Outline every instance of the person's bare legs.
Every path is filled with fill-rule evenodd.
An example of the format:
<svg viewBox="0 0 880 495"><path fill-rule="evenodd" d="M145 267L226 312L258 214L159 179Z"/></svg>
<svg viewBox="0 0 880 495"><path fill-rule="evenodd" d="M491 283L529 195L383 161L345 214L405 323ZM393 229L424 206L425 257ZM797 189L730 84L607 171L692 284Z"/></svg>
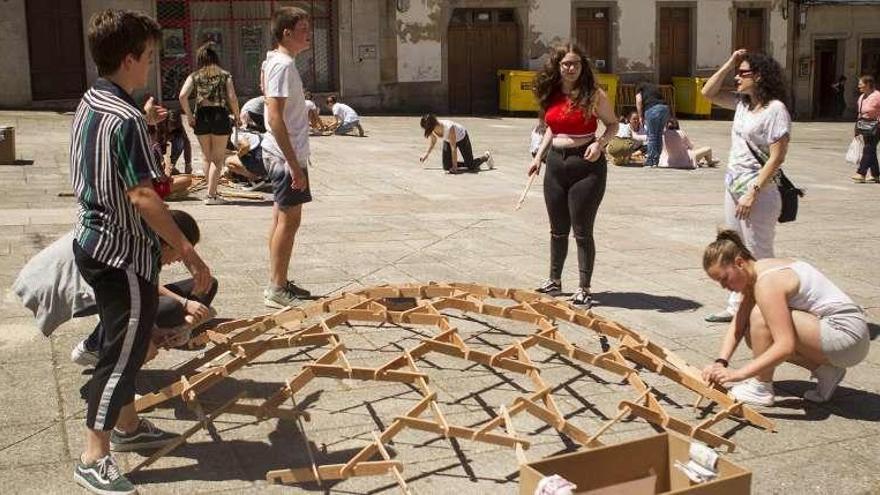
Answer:
<svg viewBox="0 0 880 495"><path fill-rule="evenodd" d="M211 135L197 135L197 137L203 157L204 162L204 166L203 171L206 177L208 177L210 172L210 166L211 162L212 152L211 145L212 147ZM209 187L210 189L210 182Z"/></svg>
<svg viewBox="0 0 880 495"><path fill-rule="evenodd" d="M229 135L210 135L210 159L211 165L207 173L208 185L208 189L207 193L209 197L213 197L217 195L217 190L222 169L225 158L225 149L226 143L229 139Z"/></svg>
<svg viewBox="0 0 880 495"><path fill-rule="evenodd" d="M277 287L284 287L288 280L288 271L293 249L296 234L301 223L302 213L302 204L288 207L280 207L277 203L274 207L272 229L270 233L270 279L272 284Z"/></svg>
<svg viewBox="0 0 880 495"><path fill-rule="evenodd" d="M258 179L258 176L249 171L241 162L239 157L235 155L225 158L225 163L230 173L241 176L250 181L254 181Z"/></svg>
<svg viewBox="0 0 880 495"><path fill-rule="evenodd" d="M713 162L712 155L712 151L711 147L699 147L694 152L694 163L699 164L701 160L704 160L707 165L711 165Z"/></svg>
<svg viewBox="0 0 880 495"><path fill-rule="evenodd" d="M110 453L110 431L94 430L86 427L86 443L85 450L82 455L82 461L86 464L90 464ZM132 402L124 406L120 409L119 418L117 419L116 428L124 432L129 433L137 429L139 422L139 418Z"/></svg>
<svg viewBox="0 0 880 495"><path fill-rule="evenodd" d="M788 361L812 371L820 365L829 362L821 349L819 320L815 315L797 310L791 312L796 334L795 351ZM759 308L755 305L750 316L750 326L745 335L745 339L752 351L755 358L763 354L773 343L772 335ZM763 371L755 377L762 382L772 382L775 367Z"/></svg>

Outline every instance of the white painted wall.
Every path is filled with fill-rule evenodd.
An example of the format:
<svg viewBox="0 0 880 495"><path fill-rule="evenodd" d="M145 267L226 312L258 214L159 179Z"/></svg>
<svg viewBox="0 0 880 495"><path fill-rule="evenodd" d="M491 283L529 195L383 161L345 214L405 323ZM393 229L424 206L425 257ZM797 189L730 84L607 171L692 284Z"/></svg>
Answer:
<svg viewBox="0 0 880 495"><path fill-rule="evenodd" d="M379 32L379 0L344 0L337 3L339 14L338 18L339 62L340 79L342 96L350 101L351 97L378 97L379 77Z"/></svg>
<svg viewBox="0 0 880 495"><path fill-rule="evenodd" d="M409 9L404 12L396 12L398 29L397 46L397 68L398 82L419 82L442 81L442 54L441 35L439 27L435 21L439 16L441 8L439 2L424 0L411 0ZM428 36L414 35L410 31L415 31Z"/></svg>
<svg viewBox="0 0 880 495"><path fill-rule="evenodd" d="M533 2L529 12L529 26L527 36L531 37L528 44L531 48L529 56L529 69L538 70L542 68L548 57L548 51L550 47L566 41L571 37L571 27L572 23L570 2L560 1Z"/></svg>
<svg viewBox="0 0 880 495"><path fill-rule="evenodd" d="M25 0L0 0L0 51L0 95L0 106L16 106L27 105L31 103L31 87L28 51L27 28L25 5Z"/></svg>
<svg viewBox="0 0 880 495"><path fill-rule="evenodd" d="M614 66L616 72L620 75L639 73L653 72L654 62L653 51L656 27L656 2L652 0L630 0L618 3L619 15L615 20L618 22L619 42L617 49L617 62Z"/></svg>

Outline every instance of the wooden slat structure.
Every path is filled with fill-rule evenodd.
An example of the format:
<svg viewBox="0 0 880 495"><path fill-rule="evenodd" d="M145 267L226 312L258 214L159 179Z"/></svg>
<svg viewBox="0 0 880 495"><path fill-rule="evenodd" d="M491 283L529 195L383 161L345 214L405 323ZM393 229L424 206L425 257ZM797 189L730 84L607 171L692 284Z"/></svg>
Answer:
<svg viewBox="0 0 880 495"><path fill-rule="evenodd" d="M373 433L372 440L344 464L317 465L310 454L311 466L268 470L266 477L268 481L286 483L320 482L360 476L391 475L404 493L409 493L401 461L392 459L384 445L405 429L421 431L431 435L511 447L518 465L525 462L530 440L518 434L513 420L522 412L540 420L585 449L603 445L598 438L626 417L640 418L662 428L674 430L714 446L734 450L734 442L709 430L713 426L730 419L772 431L774 422L730 397L723 388L702 382L699 371L669 351L619 323L531 291L461 283L378 286L331 297L269 315L223 323L192 339L194 343L208 347L198 356L178 367L180 379L136 401L138 411L160 406L176 398L201 411L200 394L243 369L265 352L303 347L320 348L324 352L284 382L276 392L259 403L246 403L237 399L222 405L186 433L191 434L208 424L217 414L251 416L257 419L279 418L301 422L313 419L296 404L296 395L315 379L326 377L351 380L395 382L408 385L422 396L405 414L394 417L383 431ZM492 409L494 416L479 426L460 426L450 422L427 373L418 368L419 361L433 352L525 377L532 385L531 392L518 394L509 402ZM541 376L541 366L530 358L529 351L537 347L588 368L595 368L620 377L634 392L620 400L617 413L592 434L573 424L558 408L552 392L555 388ZM346 325L360 322L435 327L437 332L376 367L352 366L346 355L344 340ZM491 353L471 347L444 310L508 319L534 327L532 332ZM666 411L642 376L657 374L698 396L698 402L711 401L706 418L694 425ZM602 352L591 352L568 339L560 329L563 324L603 341ZM153 462L166 452L161 452L144 465Z"/></svg>

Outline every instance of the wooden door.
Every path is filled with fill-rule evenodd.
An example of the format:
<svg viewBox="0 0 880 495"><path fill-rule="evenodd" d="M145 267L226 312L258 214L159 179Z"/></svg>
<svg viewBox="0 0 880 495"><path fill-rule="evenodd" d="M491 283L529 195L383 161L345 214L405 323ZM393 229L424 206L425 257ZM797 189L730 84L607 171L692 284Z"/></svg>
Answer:
<svg viewBox="0 0 880 495"><path fill-rule="evenodd" d="M576 29L576 41L583 46L597 71L606 73L611 71L610 55L610 30L609 8L581 8L577 10Z"/></svg>
<svg viewBox="0 0 880 495"><path fill-rule="evenodd" d="M691 44L690 40L691 26L691 9L675 7L661 7L659 21L660 26L659 33L659 83L664 84L670 84L672 76L689 76L691 72Z"/></svg>
<svg viewBox="0 0 880 495"><path fill-rule="evenodd" d="M80 0L27 0L26 5L32 97L33 100L68 99L81 97L85 89L86 80Z"/></svg>
<svg viewBox="0 0 880 495"><path fill-rule="evenodd" d="M838 40L816 40L815 45L815 69L813 91L813 109L815 118L827 117L836 115L835 104L835 96L832 86L837 80L837 62Z"/></svg>
<svg viewBox="0 0 880 495"><path fill-rule="evenodd" d="M737 10L736 32L734 49L744 48L751 52L756 52L761 53L765 51L765 42L764 38L765 30L764 25L765 13L764 9L752 9L742 8Z"/></svg>
<svg viewBox="0 0 880 495"><path fill-rule="evenodd" d="M498 88L497 69L516 69L520 66L519 56L520 36L519 29L509 9L456 9L449 26L447 47L450 112L458 114L490 114L498 112Z"/></svg>

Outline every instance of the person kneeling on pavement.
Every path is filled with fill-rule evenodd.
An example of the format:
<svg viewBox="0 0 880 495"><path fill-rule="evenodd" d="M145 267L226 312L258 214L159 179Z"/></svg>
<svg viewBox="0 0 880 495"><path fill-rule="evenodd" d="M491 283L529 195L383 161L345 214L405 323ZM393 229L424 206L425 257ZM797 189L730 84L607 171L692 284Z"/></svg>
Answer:
<svg viewBox="0 0 880 495"><path fill-rule="evenodd" d="M726 289L742 294L743 299L724 337L716 361L703 369L702 376L705 381L730 387L730 393L736 401L752 405L771 406L775 402L773 378L776 367L787 361L811 371L817 382L816 388L805 391L803 398L809 401L821 403L830 400L847 370L864 360L868 354L870 345L869 331L864 311L832 282L814 267L800 260L776 258L755 259L736 232L725 229L704 251L703 266L708 275ZM729 361L743 337L752 351L753 359L738 369L728 368Z"/></svg>
<svg viewBox="0 0 880 495"><path fill-rule="evenodd" d="M262 134L235 128L231 136L231 144L235 147L236 153L226 158L225 165L230 179L237 182L244 182L244 190L251 191L257 190L267 185L267 172L263 162L262 145L263 138Z"/></svg>
<svg viewBox="0 0 880 495"><path fill-rule="evenodd" d="M38 328L47 338L61 325L72 318L83 317L98 314L93 288L82 277L77 269L72 245L74 233L68 232L33 257L20 272L13 285L13 291L34 314ZM192 294L194 284L193 279L189 278L158 287L159 299L155 326L153 330L148 360L156 354L156 346L175 347L183 345L189 340L192 331L215 316L217 312L210 306L218 290L218 281L212 277L210 289L205 294L197 296ZM83 366L94 366L98 363L101 334L100 322L89 336L78 343L71 353L71 360ZM170 210L173 220L192 245L196 245L201 237L197 223L188 213L177 210ZM180 256L170 245L161 242L161 265L166 266L180 261Z"/></svg>

